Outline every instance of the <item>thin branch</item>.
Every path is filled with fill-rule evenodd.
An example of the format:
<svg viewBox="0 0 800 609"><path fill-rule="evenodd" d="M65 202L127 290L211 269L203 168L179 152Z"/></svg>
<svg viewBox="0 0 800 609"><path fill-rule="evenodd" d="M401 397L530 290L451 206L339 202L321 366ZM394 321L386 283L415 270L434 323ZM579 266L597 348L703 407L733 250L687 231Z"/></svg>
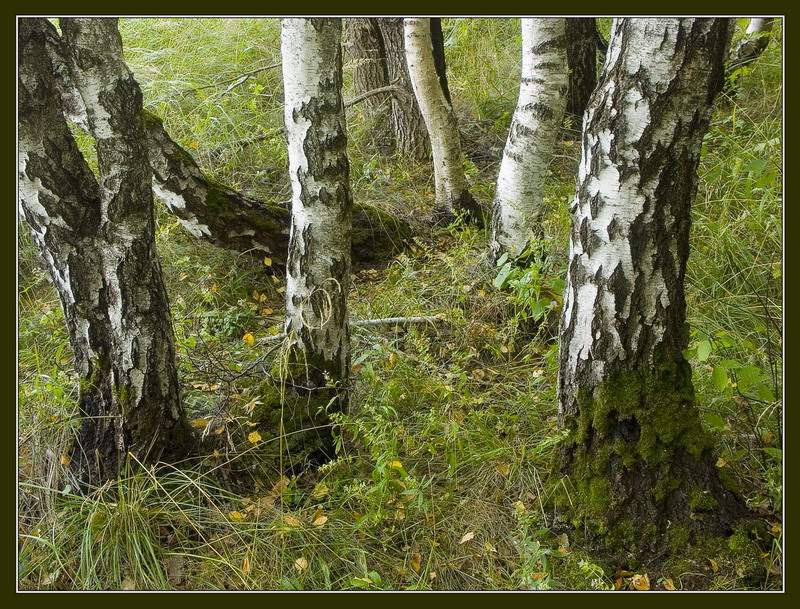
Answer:
<svg viewBox="0 0 800 609"><path fill-rule="evenodd" d="M348 108L355 105L368 98L383 93L397 93L401 91L401 88L393 84L374 89L363 93L344 103L344 107Z"/></svg>
<svg viewBox="0 0 800 609"><path fill-rule="evenodd" d="M261 72L276 68L282 65L282 62L278 62L243 73L231 78L215 82L211 84L193 88L185 89L187 93L216 87L231 83L236 83L234 86L241 84L251 77ZM232 89L234 87L229 87L228 90ZM236 82L240 80L242 82Z"/></svg>
<svg viewBox="0 0 800 609"><path fill-rule="evenodd" d="M442 317L438 316L413 316L411 317L395 317L381 318L362 320L356 320L349 323L350 327L405 326L419 324L436 324L444 321ZM265 343L282 340L286 338L286 332L280 334L259 338L258 343Z"/></svg>

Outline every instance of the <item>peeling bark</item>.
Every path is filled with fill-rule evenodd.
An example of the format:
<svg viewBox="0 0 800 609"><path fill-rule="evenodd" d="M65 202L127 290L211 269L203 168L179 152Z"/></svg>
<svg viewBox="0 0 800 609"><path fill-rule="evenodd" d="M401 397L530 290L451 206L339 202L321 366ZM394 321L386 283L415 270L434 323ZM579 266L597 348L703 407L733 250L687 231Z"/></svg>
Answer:
<svg viewBox="0 0 800 609"><path fill-rule="evenodd" d="M285 329L292 356L305 389L318 390L318 395L329 396L331 387L338 389L337 409L346 408L350 363L347 298L350 286L350 251L352 198L349 181L349 165L346 149L346 127L342 97L341 36L341 19L283 19L281 32L285 101L285 122L288 136L289 168L292 185L292 221L287 268L286 311ZM326 417L320 416L312 420L317 424Z"/></svg>
<svg viewBox="0 0 800 609"><path fill-rule="evenodd" d="M572 124L579 128L590 97L597 84L597 75L596 54L599 36L597 31L595 18L566 18L565 25L567 62L569 67L569 85L566 111L568 115L572 117Z"/></svg>
<svg viewBox="0 0 800 609"><path fill-rule="evenodd" d="M182 456L191 443L191 433L183 414L174 356L174 340L168 301L155 248L151 183L152 179L145 144L141 92L122 58L122 45L115 19L65 19L60 21L69 54L69 70L86 108L89 127L96 141L100 179L99 233L103 241L101 272L103 284L102 295L108 314L112 381L117 410L114 417L113 449L105 444L112 438L80 438L95 443L82 449L103 454L116 450L118 468L129 452L146 461Z"/></svg>
<svg viewBox="0 0 800 609"><path fill-rule="evenodd" d="M270 203L253 198L206 177L192 156L169 136L160 119L145 110L143 116L148 156L153 175L153 190L189 233L221 247L239 252L248 252L260 256L269 255L278 266L285 263L291 217L286 202ZM410 228L406 222L372 207L356 204L353 217L353 259L359 262L370 262L385 259L400 249L403 239L410 235ZM56 78L55 82L66 117L85 131L89 130L85 105L70 75L62 39L53 25L46 21L47 48Z"/></svg>
<svg viewBox="0 0 800 609"><path fill-rule="evenodd" d="M403 18L379 18L378 22L384 43L389 81L395 82L399 92L392 97L390 119L395 142L396 152L406 158L421 161L428 160L430 156L430 143L427 129L414 93L406 61Z"/></svg>
<svg viewBox="0 0 800 609"><path fill-rule="evenodd" d="M562 320L559 389L559 420L570 434L559 450L559 473L570 477L577 490L577 512L587 529L603 537L603 544L641 553L662 551L672 523L721 532L742 507L721 485L711 454L711 443L702 429L691 383L691 370L682 353L688 342L684 280L689 248L690 206L697 190L697 171L702 140L708 126L715 96L722 88L725 53L729 38L729 19L616 19L600 83L585 116L577 192L571 211L570 261ZM707 511L703 518L690 520L690 512Z"/></svg>
<svg viewBox="0 0 800 609"><path fill-rule="evenodd" d="M519 96L500 167L493 207L491 253L495 260L505 252L515 258L522 254L532 238L540 235L539 223L541 216L545 180L564 111L568 84L565 33L565 19L521 19L522 37L522 66Z"/></svg>
<svg viewBox="0 0 800 609"><path fill-rule="evenodd" d="M457 122L452 106L445 97L435 67L429 19L411 18L405 20L405 46L407 63L413 89L421 110L428 132L431 136L436 191L434 212L445 217L452 217L455 211L464 211L472 221L482 223L482 209L469 191L464 170L464 162Z"/></svg>

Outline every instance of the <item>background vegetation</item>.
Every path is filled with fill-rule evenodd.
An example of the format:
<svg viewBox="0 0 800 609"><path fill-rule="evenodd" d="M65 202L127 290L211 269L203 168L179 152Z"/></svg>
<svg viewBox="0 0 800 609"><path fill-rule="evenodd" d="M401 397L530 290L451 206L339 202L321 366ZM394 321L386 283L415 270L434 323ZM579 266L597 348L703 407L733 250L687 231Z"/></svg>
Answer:
<svg viewBox="0 0 800 609"><path fill-rule="evenodd" d="M718 440L719 469L763 519L762 526L738 531L730 540L693 549L677 546L671 560L655 568L599 557L552 532L546 499L556 486L571 484L549 476L550 450L560 435L556 426L557 327L579 142L566 138L558 147L548 188L544 262L525 269L486 266L486 233L461 226L432 228L421 221L432 207L433 180L430 165L379 156L371 145L370 127L357 106L347 112L354 197L408 218L417 228L416 239L386 267L355 269L351 305L354 318L437 314L445 323L410 330L354 328L354 398L352 412L337 419L340 457L318 471L299 468L273 429L257 426L259 404L280 389L274 374L281 355L278 344L258 341L282 329L282 277L261 262L196 241L159 207L157 239L171 301L184 397L193 425L209 438L204 456L173 467L139 469L120 478L114 501L106 494L79 497L65 477L65 447L76 427L77 384L60 306L24 226L20 226L19 300L20 584L24 588L327 589L780 588L782 479L781 356L782 63L779 28L769 49L739 81L738 96L722 99L705 143L693 223L687 290L692 334L690 354L702 415ZM210 175L269 201L290 198L282 123L280 66L242 76L279 61L279 22L267 19L122 20L126 58L143 88L146 106L164 118L166 129L191 152ZM491 202L499 160L517 95L520 36L516 19L446 19L444 25L450 86L467 152L472 191L487 205ZM348 99L352 66L345 64ZM91 158L91 142L80 140Z"/></svg>

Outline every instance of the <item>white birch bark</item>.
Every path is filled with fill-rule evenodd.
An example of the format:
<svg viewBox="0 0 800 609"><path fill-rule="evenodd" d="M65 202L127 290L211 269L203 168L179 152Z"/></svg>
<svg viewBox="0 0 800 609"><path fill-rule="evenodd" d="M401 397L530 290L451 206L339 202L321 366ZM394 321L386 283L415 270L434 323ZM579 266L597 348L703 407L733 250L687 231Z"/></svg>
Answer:
<svg viewBox="0 0 800 609"><path fill-rule="evenodd" d="M351 214L352 200L349 182L349 167L346 151L346 131L341 89L341 19L284 19L282 23L281 42L289 165L292 188L292 218L287 266L286 310L286 333L291 345L307 367L306 381L316 387L347 382L350 361L347 302L350 280Z"/></svg>
<svg viewBox="0 0 800 609"><path fill-rule="evenodd" d="M455 211L466 211L474 220L480 221L480 207L469 192L464 167L464 162L456 116L443 91L435 65L431 35L430 18L407 18L404 23L405 49L407 63L413 89L430 137L435 177L435 212L447 217L452 216Z"/></svg>
<svg viewBox="0 0 800 609"><path fill-rule="evenodd" d="M521 19L522 39L522 67L518 102L511 124L498 176L496 193L493 205L491 252L495 259L504 253L518 257L537 233L541 215L545 180L566 105L566 93L569 85L565 35L565 19L542 19Z"/></svg>

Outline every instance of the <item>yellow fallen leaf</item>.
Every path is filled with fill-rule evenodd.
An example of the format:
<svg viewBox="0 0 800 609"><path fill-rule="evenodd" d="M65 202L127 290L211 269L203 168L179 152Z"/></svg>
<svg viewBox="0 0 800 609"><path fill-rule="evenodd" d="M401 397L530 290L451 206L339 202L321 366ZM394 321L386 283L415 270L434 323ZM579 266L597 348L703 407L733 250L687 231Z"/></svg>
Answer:
<svg viewBox="0 0 800 609"><path fill-rule="evenodd" d="M419 573L421 569L421 563L422 557L419 552L414 552L411 556L410 561L410 565L415 572Z"/></svg>
<svg viewBox="0 0 800 609"><path fill-rule="evenodd" d="M519 515L525 514L527 510L527 509L524 503L520 500L519 500L513 503L513 505L515 509L515 512Z"/></svg>
<svg viewBox="0 0 800 609"><path fill-rule="evenodd" d="M71 462L71 458L67 455L62 454L60 457L60 464L63 466L69 466Z"/></svg>
<svg viewBox="0 0 800 609"><path fill-rule="evenodd" d="M713 573L717 573L719 570L719 566L716 560L712 559L708 559Z"/></svg>
<svg viewBox="0 0 800 609"><path fill-rule="evenodd" d="M398 460L393 460L389 462L389 468L394 469L402 469L402 463Z"/></svg>
<svg viewBox="0 0 800 609"><path fill-rule="evenodd" d="M470 541L475 537L475 533L471 531L464 534L459 542L459 544L463 544Z"/></svg>
<svg viewBox="0 0 800 609"><path fill-rule="evenodd" d="M223 426L221 426L214 429L214 434L216 435L220 435L225 431L225 427Z"/></svg>
<svg viewBox="0 0 800 609"><path fill-rule="evenodd" d="M263 307L260 311L261 316L265 316L264 317L272 315L274 311L272 308L268 307Z"/></svg>
<svg viewBox="0 0 800 609"><path fill-rule="evenodd" d="M308 562L306 558L301 556L294 561L294 565L297 570L302 572L303 571L308 567Z"/></svg>
<svg viewBox="0 0 800 609"><path fill-rule="evenodd" d="M676 588L672 579L668 578L664 580L663 585L664 589L672 591L676 591Z"/></svg>
<svg viewBox="0 0 800 609"><path fill-rule="evenodd" d="M202 418L195 418L197 419L193 419L190 423L192 427L196 428L201 429L205 428L208 424L209 423L208 419Z"/></svg>
<svg viewBox="0 0 800 609"><path fill-rule="evenodd" d="M299 519L294 516L290 514L283 515L283 522L287 525L291 527L300 527L301 523Z"/></svg>
<svg viewBox="0 0 800 609"><path fill-rule="evenodd" d="M237 522L241 522L245 520L245 515L238 511L231 511L228 515L230 520Z"/></svg>
<svg viewBox="0 0 800 609"><path fill-rule="evenodd" d="M724 458L720 457L719 457L716 462L716 467L718 468L722 468L727 466L727 462Z"/></svg>
<svg viewBox="0 0 800 609"><path fill-rule="evenodd" d="M242 564L242 571L244 575L246 575L250 573L251 567L249 557L245 557Z"/></svg>
<svg viewBox="0 0 800 609"><path fill-rule="evenodd" d="M262 438L259 432L258 431L254 431L249 433L247 437L249 442L252 444L256 444L262 440Z"/></svg>
<svg viewBox="0 0 800 609"><path fill-rule="evenodd" d="M252 346L255 344L255 339L252 333L248 332L243 335L242 339L247 345Z"/></svg>
<svg viewBox="0 0 800 609"><path fill-rule="evenodd" d="M638 574L635 574L632 579L633 587L637 590L643 591L650 590L650 585L649 578L647 574L642 575Z"/></svg>
<svg viewBox="0 0 800 609"><path fill-rule="evenodd" d="M328 520L328 518L320 507L316 512L312 521L312 525L318 527L322 527Z"/></svg>
<svg viewBox="0 0 800 609"><path fill-rule="evenodd" d="M264 257L263 260L263 264L266 266L271 267L272 265L272 259L269 257Z"/></svg>
<svg viewBox="0 0 800 609"><path fill-rule="evenodd" d="M496 467L497 472L501 474L502 476L507 477L510 473L510 467L508 464L504 463L498 463L497 462Z"/></svg>

